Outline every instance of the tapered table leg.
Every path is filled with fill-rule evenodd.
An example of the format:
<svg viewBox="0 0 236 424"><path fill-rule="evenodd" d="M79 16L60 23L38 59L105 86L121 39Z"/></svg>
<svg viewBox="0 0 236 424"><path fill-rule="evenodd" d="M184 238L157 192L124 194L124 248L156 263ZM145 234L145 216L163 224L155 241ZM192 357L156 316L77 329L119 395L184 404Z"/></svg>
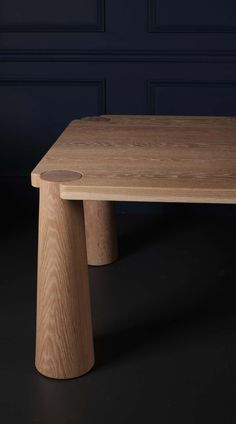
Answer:
<svg viewBox="0 0 236 424"><path fill-rule="evenodd" d="M94 357L89 286L83 208L82 201L71 201L59 199L59 181L73 178L73 173L54 172L42 173L40 189L39 226L38 257L37 320L36 331L36 369L45 376L60 379L64 379L77 377L87 372L94 365Z"/></svg>
<svg viewBox="0 0 236 424"><path fill-rule="evenodd" d="M117 234L115 210L112 202L104 201L90 201L84 201L85 221L88 264L91 265L105 265L114 262L118 257L118 251Z"/></svg>

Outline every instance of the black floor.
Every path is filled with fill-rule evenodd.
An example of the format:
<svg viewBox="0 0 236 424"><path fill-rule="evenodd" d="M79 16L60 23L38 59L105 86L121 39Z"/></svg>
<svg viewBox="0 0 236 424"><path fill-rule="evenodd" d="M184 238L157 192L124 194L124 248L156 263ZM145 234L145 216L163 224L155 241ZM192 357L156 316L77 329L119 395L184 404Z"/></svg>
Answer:
<svg viewBox="0 0 236 424"><path fill-rule="evenodd" d="M34 370L34 360L37 219L36 212L37 192L29 188L24 180L13 180L2 183L0 258L1 267L0 290L0 423L82 424L151 423L156 422L162 424L179 423L183 424L236 423L236 274L235 251L236 229L236 206L149 205L118 205L118 212L130 211L119 215L120 260L111 266L90 268L90 274L96 357L96 366L90 373L81 378L69 381L56 381L44 378Z"/></svg>

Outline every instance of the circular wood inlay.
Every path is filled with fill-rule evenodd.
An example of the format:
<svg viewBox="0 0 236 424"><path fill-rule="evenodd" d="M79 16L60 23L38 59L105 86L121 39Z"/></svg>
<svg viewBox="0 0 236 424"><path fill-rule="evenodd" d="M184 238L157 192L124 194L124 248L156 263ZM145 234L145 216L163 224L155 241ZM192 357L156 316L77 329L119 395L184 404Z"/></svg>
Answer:
<svg viewBox="0 0 236 424"><path fill-rule="evenodd" d="M52 170L50 171L46 171L40 174L40 179L51 182L60 182L60 183L64 182L68 182L80 179L82 178L82 174L78 172L73 171L61 170Z"/></svg>

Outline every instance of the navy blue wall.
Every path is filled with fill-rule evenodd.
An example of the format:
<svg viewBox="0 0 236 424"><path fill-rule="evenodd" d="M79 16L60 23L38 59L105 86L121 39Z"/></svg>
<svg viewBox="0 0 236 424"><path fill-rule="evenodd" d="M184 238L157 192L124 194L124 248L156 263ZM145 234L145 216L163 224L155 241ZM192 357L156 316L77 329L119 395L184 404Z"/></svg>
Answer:
<svg viewBox="0 0 236 424"><path fill-rule="evenodd" d="M1 103L0 126L1 148L0 175L28 175L41 156L71 119L82 116L106 113L153 114L191 114L236 115L236 3L232 0L200 0L193 2L186 0L95 0L40 1L36 4L29 0L2 0L0 11L0 93Z"/></svg>

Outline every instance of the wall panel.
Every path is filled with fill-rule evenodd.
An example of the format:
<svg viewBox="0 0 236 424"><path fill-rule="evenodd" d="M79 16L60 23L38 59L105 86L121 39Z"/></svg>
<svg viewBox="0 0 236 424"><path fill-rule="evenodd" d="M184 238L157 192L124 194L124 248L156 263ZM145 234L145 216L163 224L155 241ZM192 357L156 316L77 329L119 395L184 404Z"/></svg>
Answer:
<svg viewBox="0 0 236 424"><path fill-rule="evenodd" d="M0 122L1 156L1 175L29 175L32 167L49 148L67 124L73 119L88 115L94 115L105 113L105 81L73 80L7 80L2 79L0 82L0 91L1 101L4 106L1 111Z"/></svg>

